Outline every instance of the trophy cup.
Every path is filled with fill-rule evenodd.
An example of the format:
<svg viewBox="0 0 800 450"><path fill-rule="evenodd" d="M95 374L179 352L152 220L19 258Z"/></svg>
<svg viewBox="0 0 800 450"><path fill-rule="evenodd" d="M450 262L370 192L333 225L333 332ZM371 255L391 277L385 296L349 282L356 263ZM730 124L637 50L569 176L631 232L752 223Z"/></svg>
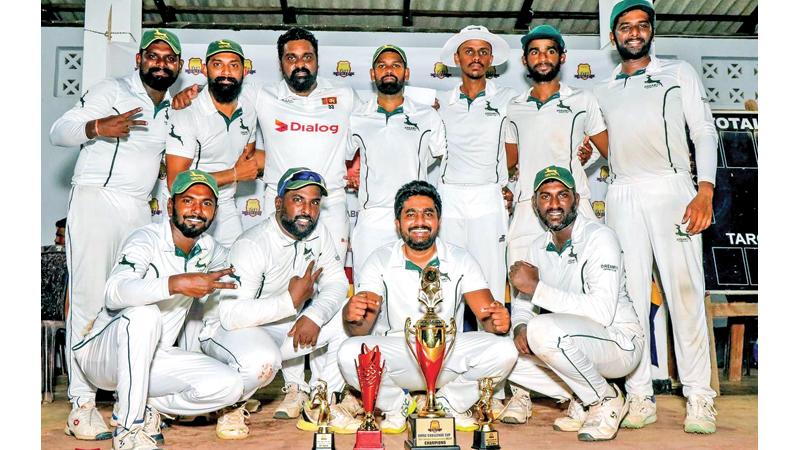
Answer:
<svg viewBox="0 0 800 450"><path fill-rule="evenodd" d="M439 450L460 449L456 444L455 421L454 417L447 417L444 411L437 402L435 397L436 383L446 357L453 348L456 330L455 319L451 318L449 324L435 314L435 307L443 301L441 289L439 268L429 266L424 269L421 275L421 284L418 300L427 308L424 315L411 327L411 319L407 318L405 324L405 338L410 351L417 361L426 383L426 406L410 417L410 425L405 446L406 450L417 450L435 446ZM410 344L413 336L416 345Z"/></svg>
<svg viewBox="0 0 800 450"><path fill-rule="evenodd" d="M488 377L478 379L481 395L476 405L477 419L479 425L479 429L473 432L473 441L472 448L478 450L500 450L499 439L499 432L493 429L492 424L496 419L492 407L493 387L494 389L493 379Z"/></svg>
<svg viewBox="0 0 800 450"><path fill-rule="evenodd" d="M381 364L381 355L377 344L373 349L369 349L366 345L362 343L361 352L356 363L357 374L361 390L363 406L365 413L365 418L356 433L354 450L363 450L384 449L381 432L375 421L374 408L385 364Z"/></svg>
<svg viewBox="0 0 800 450"><path fill-rule="evenodd" d="M328 423L330 415L327 387L327 383L323 380L319 380L314 389L314 394L311 403L311 408L318 407L319 409L317 420L318 429L314 434L314 438L312 450L335 450L334 435L329 428Z"/></svg>

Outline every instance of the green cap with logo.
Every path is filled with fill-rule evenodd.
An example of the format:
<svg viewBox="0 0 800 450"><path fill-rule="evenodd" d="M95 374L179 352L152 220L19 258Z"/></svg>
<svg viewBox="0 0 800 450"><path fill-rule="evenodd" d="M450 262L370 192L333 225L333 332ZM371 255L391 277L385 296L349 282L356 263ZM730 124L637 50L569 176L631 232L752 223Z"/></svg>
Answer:
<svg viewBox="0 0 800 450"><path fill-rule="evenodd" d="M208 45L206 55L206 59L216 54L225 52L229 52L234 53L238 55L243 59L245 58L241 45L234 41L227 39L220 39L212 42Z"/></svg>
<svg viewBox="0 0 800 450"><path fill-rule="evenodd" d="M616 21L618 17L627 12L634 9L639 9L648 13L652 20L654 27L655 25L655 12L653 4L647 0L622 0L613 6L610 18L610 28L613 33Z"/></svg>
<svg viewBox="0 0 800 450"><path fill-rule="evenodd" d="M217 198L219 195L219 189L216 181L209 173L199 170L193 169L180 172L176 177L172 185L171 196L183 193L195 184L203 184L209 187Z"/></svg>
<svg viewBox="0 0 800 450"><path fill-rule="evenodd" d="M153 43L153 42L161 40L168 44L176 54L181 54L181 45L177 35L167 30L159 28L156 29L145 31L142 36L141 41L140 50L145 49Z"/></svg>
<svg viewBox="0 0 800 450"><path fill-rule="evenodd" d="M407 58L405 52L399 47L395 45L389 44L378 47L374 53L372 60L372 64L376 63L375 62L382 53L386 51L392 51L398 53L406 66L407 64Z"/></svg>
<svg viewBox="0 0 800 450"><path fill-rule="evenodd" d="M280 178L277 187L278 196L283 196L287 191L300 189L309 185L315 185L319 187L323 196L327 196L328 193L325 181L321 175L305 167L289 168Z"/></svg>
<svg viewBox="0 0 800 450"><path fill-rule="evenodd" d="M560 46L562 51L566 51L565 43L560 31L551 25L544 24L535 27L532 29L525 35L521 38L522 48L525 51L529 42L536 39L549 39L555 41Z"/></svg>
<svg viewBox="0 0 800 450"><path fill-rule="evenodd" d="M569 171L563 167L555 166L550 166L543 169L536 174L534 182L534 191L538 190L539 187L547 181L554 180L558 181L565 185L568 188L573 189L575 186L575 180Z"/></svg>

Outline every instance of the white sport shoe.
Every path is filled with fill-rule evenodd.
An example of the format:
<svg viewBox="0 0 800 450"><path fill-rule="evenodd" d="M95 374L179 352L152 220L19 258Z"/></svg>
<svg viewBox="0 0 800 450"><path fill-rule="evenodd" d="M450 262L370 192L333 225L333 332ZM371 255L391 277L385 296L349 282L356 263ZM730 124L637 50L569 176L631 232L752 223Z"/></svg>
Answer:
<svg viewBox="0 0 800 450"><path fill-rule="evenodd" d="M122 427L117 427L112 443L112 448L115 450L161 450L156 443L144 430L143 425L138 425L133 427L129 430Z"/></svg>
<svg viewBox="0 0 800 450"><path fill-rule="evenodd" d="M494 417L499 419L504 412L506 407L500 399L492 397L491 404L491 409Z"/></svg>
<svg viewBox="0 0 800 450"><path fill-rule="evenodd" d="M216 426L216 434L219 439L228 440L246 439L249 435L249 428L246 423L246 421L250 414L244 405L225 410L223 415L218 418Z"/></svg>
<svg viewBox="0 0 800 450"><path fill-rule="evenodd" d="M578 439L582 441L597 441L610 440L616 437L620 423L627 410L627 404L621 392L617 386L612 383L611 386L615 394L614 396L608 396L603 398L598 402L590 407L585 422L578 432Z"/></svg>
<svg viewBox="0 0 800 450"><path fill-rule="evenodd" d="M299 416L304 404L309 398L307 393L300 390L298 385L294 383L289 383L281 389L286 395L274 413L273 418L280 419L293 419Z"/></svg>
<svg viewBox="0 0 800 450"><path fill-rule="evenodd" d="M627 400L630 409L621 424L621 428L628 428L639 429L644 427L657 421L657 410L654 396L643 396L630 394Z"/></svg>
<svg viewBox="0 0 800 450"><path fill-rule="evenodd" d="M405 431L407 427L407 417L416 410L417 404L415 398L408 394L405 394L401 407L397 410L384 412L384 418L381 420L380 425L381 431L386 434L399 434Z"/></svg>
<svg viewBox="0 0 800 450"><path fill-rule="evenodd" d="M364 413L363 407L360 401L357 397L352 394L350 390L346 390L342 399L338 404L353 417L357 416Z"/></svg>
<svg viewBox="0 0 800 450"><path fill-rule="evenodd" d="M513 395L505 407L505 409L499 418L503 423L514 424L522 424L527 423L528 419L532 416L532 403L529 392L523 389L513 389Z"/></svg>
<svg viewBox="0 0 800 450"><path fill-rule="evenodd" d="M573 397L570 401L567 411L567 415L556 419L553 424L553 429L557 431L568 432L576 432L580 430L584 423L588 415L587 409L581 404L580 400L575 397Z"/></svg>
<svg viewBox="0 0 800 450"><path fill-rule="evenodd" d="M470 409L463 413L455 411L449 403L449 401L444 397L437 396L436 399L447 415L455 418L456 431L469 432L477 430L479 426L476 420L472 415L471 409Z"/></svg>
<svg viewBox="0 0 800 450"><path fill-rule="evenodd" d="M112 433L106 425L105 421L97 409L94 402L88 402L77 408L73 407L68 417L66 425L64 430L65 434L73 436L80 440L106 440L112 438Z"/></svg>
<svg viewBox="0 0 800 450"><path fill-rule="evenodd" d="M143 426L144 432L150 436L157 444L164 444L164 437L161 430L162 428L162 423L161 414L154 408L146 405L144 413L144 422Z"/></svg>
<svg viewBox="0 0 800 450"><path fill-rule="evenodd" d="M354 434L358 429L361 424L361 421L355 418L339 404L330 405L330 417L329 424L333 432L337 434Z"/></svg>
<svg viewBox="0 0 800 450"><path fill-rule="evenodd" d="M691 433L710 434L716 432L716 416L717 412L714 406L713 398L701 395L691 395L687 398L686 409L686 415L684 423L684 432Z"/></svg>

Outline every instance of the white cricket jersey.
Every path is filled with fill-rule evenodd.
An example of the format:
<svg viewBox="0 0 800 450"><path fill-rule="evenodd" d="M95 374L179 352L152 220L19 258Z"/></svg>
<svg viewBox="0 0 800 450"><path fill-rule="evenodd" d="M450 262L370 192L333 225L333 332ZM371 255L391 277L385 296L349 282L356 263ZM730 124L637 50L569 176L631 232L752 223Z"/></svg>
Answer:
<svg viewBox="0 0 800 450"><path fill-rule="evenodd" d="M535 174L547 166L555 165L567 168L575 179L577 191L583 199L589 200L591 195L586 174L577 155L577 149L582 143L584 136L593 136L606 129L596 97L590 92L580 89L574 89L561 82L559 91L544 102L530 96L532 89L513 99L508 106L507 117L506 142L518 145L519 178L517 183L518 193L517 201L532 199Z"/></svg>
<svg viewBox="0 0 800 450"><path fill-rule="evenodd" d="M159 346L167 348L173 346L183 326L186 316L194 298L179 294L169 295L169 278L174 275L189 273L206 273L224 268L227 251L208 234L202 234L187 256L174 245L169 219L159 223L152 223L133 231L127 238L118 254L118 259L111 272L105 286L105 306L98 315L87 338L100 333L124 308L154 304L160 308L162 319L162 328Z"/></svg>
<svg viewBox="0 0 800 450"><path fill-rule="evenodd" d="M403 335L406 318L411 318L413 324L424 315L426 309L418 300L420 288L420 277L423 270L406 258L403 251L404 241L399 240L376 249L368 258L364 265L355 292L367 291L375 293L383 298L371 335ZM456 318L458 330L462 329L464 301L463 294L489 288L488 284L478 264L472 256L464 249L436 239L437 254L428 265L438 266L440 272L441 292L444 300L436 307L436 312L439 317L449 322L450 318Z"/></svg>
<svg viewBox="0 0 800 450"><path fill-rule="evenodd" d="M681 172L690 174L690 157L685 128L689 127L689 134L696 150L698 181L715 182L718 137L703 86L695 70L687 62L679 60L662 60L653 56L647 67L628 76L621 72L621 64L615 68L610 78L595 86L595 92L608 128L609 140L609 162L612 175L609 179L611 183L626 183L644 181Z"/></svg>
<svg viewBox="0 0 800 450"><path fill-rule="evenodd" d="M351 118L350 133L351 144L347 159L351 160L360 149L361 166L360 171L359 203L362 209L377 207L393 208L395 195L402 185L413 180L427 180L428 167L446 152L446 141L444 125L438 113L432 107L417 104L406 98L403 104L389 114L377 104L377 97L373 97L370 101L356 108Z"/></svg>
<svg viewBox="0 0 800 450"><path fill-rule="evenodd" d="M515 297L512 306L512 328L528 322L533 316L531 303L554 313L574 314L588 317L604 326L638 326L639 322L627 292L625 272L621 249L616 234L607 226L590 220L579 214L574 223L571 237L560 252L554 244L551 232L544 233L534 241L526 260L538 268L540 280L530 301Z"/></svg>
<svg viewBox="0 0 800 450"><path fill-rule="evenodd" d="M152 190L158 176L161 157L165 147L171 99L168 91L160 105L154 105L147 93L137 70L125 78L105 79L87 90L75 105L55 122L50 129L50 139L54 145L67 147L80 146L81 150L76 163L72 180L72 185L94 186L113 189L145 201ZM147 121L147 126L132 127L128 137L122 138L97 137L91 140L86 137L85 127L87 122L127 112L138 107L143 110L131 119Z"/></svg>
<svg viewBox="0 0 800 450"><path fill-rule="evenodd" d="M264 179L268 188L276 191L278 181L285 171L293 167L307 167L323 176L330 194L344 195L345 160L349 139L350 114L359 101L352 87L337 85L325 78L317 78L317 86L306 98L292 92L284 80L272 86L254 84L244 84L242 96L251 98L256 107L259 125L263 136L266 154L266 166Z"/></svg>
<svg viewBox="0 0 800 450"><path fill-rule="evenodd" d="M244 232L231 247L227 262L234 267L235 272L231 277L239 288L220 292L217 300L213 295L207 303L204 317L205 327L200 338L210 337L221 324L227 330L263 325L296 315L304 315L321 327L328 322L340 311L346 300L349 286L342 262L336 252L333 241L324 225L319 221L315 230L303 240L297 240L284 232L273 213L267 219ZM295 276L302 277L311 261L315 262L314 270L323 269L316 283L316 291L309 305L299 313L294 307L288 288L290 279Z"/></svg>
<svg viewBox="0 0 800 450"><path fill-rule="evenodd" d="M247 144L255 141L256 117L255 108L245 99L240 96L237 107L230 119L218 110L212 100L210 91L207 87L201 91L197 99L187 108L172 112L168 125L169 129L166 144L166 154L188 158L193 160L192 168L211 173L232 169ZM220 199L232 199L235 193L237 184L231 183L220 187Z"/></svg>
<svg viewBox="0 0 800 450"><path fill-rule="evenodd" d="M485 89L471 102L460 90L460 85L451 90L442 102L439 111L447 130L448 151L442 162L441 169L441 181L446 184L475 185L498 184L505 187L508 180L503 132L506 119L506 109L509 102L517 94L510 88L497 86L493 81L487 79Z"/></svg>

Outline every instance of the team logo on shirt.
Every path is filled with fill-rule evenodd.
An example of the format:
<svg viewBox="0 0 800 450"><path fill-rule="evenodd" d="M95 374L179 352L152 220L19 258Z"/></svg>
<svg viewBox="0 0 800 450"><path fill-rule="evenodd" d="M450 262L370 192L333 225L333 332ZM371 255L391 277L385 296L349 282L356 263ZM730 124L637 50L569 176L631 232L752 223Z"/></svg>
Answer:
<svg viewBox="0 0 800 450"><path fill-rule="evenodd" d="M574 251L574 246L571 245L570 248L568 255L569 260L566 262L569 264L578 262L577 261L577 255Z"/></svg>
<svg viewBox="0 0 800 450"><path fill-rule="evenodd" d="M337 134L339 130L339 126L335 124L330 125L317 123L305 124L293 121L287 124L275 118L275 130L279 132L295 131L313 133L326 133Z"/></svg>
<svg viewBox="0 0 800 450"><path fill-rule="evenodd" d="M123 254L119 262L120 265L126 265L130 266L135 272L135 264L127 260L126 255L127 254Z"/></svg>
<svg viewBox="0 0 800 450"><path fill-rule="evenodd" d="M250 128L244 124L243 120L240 116L240 129L242 130L241 134L244 135L246 135L250 133Z"/></svg>
<svg viewBox="0 0 800 450"><path fill-rule="evenodd" d="M313 249L311 248L304 248L304 249L303 255L304 261L308 261L310 259L314 257Z"/></svg>
<svg viewBox="0 0 800 450"><path fill-rule="evenodd" d="M173 125L171 125L171 129L169 133L169 136L174 138L177 140L183 145L182 137L176 134L175 134L174 130L175 126Z"/></svg>
<svg viewBox="0 0 800 450"><path fill-rule="evenodd" d="M577 79L585 80L590 79L596 76L592 73L590 64L586 63L578 63L576 74L573 76Z"/></svg>
<svg viewBox="0 0 800 450"><path fill-rule="evenodd" d="M252 61L249 59L245 59L244 62L244 72L247 74L254 74L257 72L256 71L253 67Z"/></svg>
<svg viewBox="0 0 800 450"><path fill-rule="evenodd" d="M660 80L651 78L651 75L647 74L644 83L644 87L647 88L652 88L657 86L662 87L663 87L663 85Z"/></svg>
<svg viewBox="0 0 800 450"><path fill-rule="evenodd" d="M190 58L187 64L187 67L185 71L188 74L195 75L199 75L202 71L202 58Z"/></svg>
<svg viewBox="0 0 800 450"><path fill-rule="evenodd" d="M245 203L245 208L241 213L246 216L252 217L261 216L262 212L259 199L255 198L248 198Z"/></svg>
<svg viewBox="0 0 800 450"><path fill-rule="evenodd" d="M347 60L341 60L337 62L336 71L333 72L333 75L338 76L344 78L355 75L351 68L351 63Z"/></svg>
<svg viewBox="0 0 800 450"><path fill-rule="evenodd" d="M321 99L323 105L327 105L329 109L334 109L336 104L337 104L337 97L333 96L334 97L325 97Z"/></svg>
<svg viewBox="0 0 800 450"><path fill-rule="evenodd" d="M499 116L500 114L498 109L491 106L491 102L487 101L485 107L485 115L488 116Z"/></svg>
<svg viewBox="0 0 800 450"><path fill-rule="evenodd" d="M195 268L202 270L207 268L208 265L207 262L202 262L198 260L195 264Z"/></svg>
<svg viewBox="0 0 800 450"><path fill-rule="evenodd" d="M79 99L82 109L85 105L85 97L88 93L88 89Z"/></svg>
<svg viewBox="0 0 800 450"><path fill-rule="evenodd" d="M449 72L448 68L444 63L440 62L436 62L434 66L433 73L430 73L431 77L442 79L451 77L452 76Z"/></svg>
<svg viewBox="0 0 800 450"><path fill-rule="evenodd" d="M563 103L563 100L559 99L559 101L557 105L556 105L558 113L572 113L571 107L570 106Z"/></svg>
<svg viewBox="0 0 800 450"><path fill-rule="evenodd" d="M597 218L602 219L605 217L605 202L603 201L596 201L592 202L592 209Z"/></svg>
<svg viewBox="0 0 800 450"><path fill-rule="evenodd" d="M675 224L676 232L675 230L676 240L679 242L689 242L691 237L692 236L685 231L684 232L680 224Z"/></svg>
<svg viewBox="0 0 800 450"><path fill-rule="evenodd" d="M403 115L405 116L404 127L406 130L415 131L419 131L419 128L417 123L415 123L411 122L409 116L407 115Z"/></svg>
<svg viewBox="0 0 800 450"><path fill-rule="evenodd" d="M600 169L599 176L596 180L602 182L607 182L607 180L609 176L609 166L605 165L602 165Z"/></svg>
<svg viewBox="0 0 800 450"><path fill-rule="evenodd" d="M160 215L162 212L159 207L159 203L157 199L154 197L149 200L149 205L151 212L151 216L153 216Z"/></svg>

